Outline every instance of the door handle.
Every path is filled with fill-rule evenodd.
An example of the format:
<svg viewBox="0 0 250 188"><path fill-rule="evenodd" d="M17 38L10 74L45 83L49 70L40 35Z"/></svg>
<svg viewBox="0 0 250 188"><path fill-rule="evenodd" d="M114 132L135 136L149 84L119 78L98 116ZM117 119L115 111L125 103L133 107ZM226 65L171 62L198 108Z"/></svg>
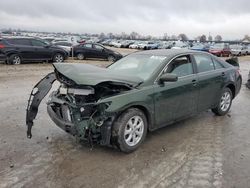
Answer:
<svg viewBox="0 0 250 188"><path fill-rule="evenodd" d="M223 72L220 74L224 77L225 76L225 72Z"/></svg>
<svg viewBox="0 0 250 188"><path fill-rule="evenodd" d="M198 85L197 84L197 80L193 79L195 80L192 80L193 87L194 86Z"/></svg>

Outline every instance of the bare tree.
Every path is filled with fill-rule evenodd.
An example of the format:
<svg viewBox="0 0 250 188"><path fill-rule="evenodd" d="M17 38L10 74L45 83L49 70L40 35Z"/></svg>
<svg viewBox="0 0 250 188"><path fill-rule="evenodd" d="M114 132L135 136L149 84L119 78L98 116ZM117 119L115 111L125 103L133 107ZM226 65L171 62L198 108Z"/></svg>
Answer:
<svg viewBox="0 0 250 188"><path fill-rule="evenodd" d="M242 40L242 41L246 40L250 41L250 39L249 35L245 35L243 39Z"/></svg>
<svg viewBox="0 0 250 188"><path fill-rule="evenodd" d="M215 38L215 41L222 41L222 39L221 35L217 35Z"/></svg>
<svg viewBox="0 0 250 188"><path fill-rule="evenodd" d="M203 34L200 38L200 42L206 42L206 35Z"/></svg>
<svg viewBox="0 0 250 188"><path fill-rule="evenodd" d="M169 38L167 33L164 33L163 38L163 40L168 40L168 38Z"/></svg>
<svg viewBox="0 0 250 188"><path fill-rule="evenodd" d="M133 31L132 33L131 31L130 38L131 39L138 39L140 36L138 33Z"/></svg>
<svg viewBox="0 0 250 188"><path fill-rule="evenodd" d="M172 40L178 40L178 37L175 35L173 35L169 38Z"/></svg>
<svg viewBox="0 0 250 188"><path fill-rule="evenodd" d="M182 41L187 41L188 39L187 35L183 33L182 33L178 35L178 38Z"/></svg>
<svg viewBox="0 0 250 188"><path fill-rule="evenodd" d="M213 39L211 35L209 35L208 40L208 41L212 41Z"/></svg>

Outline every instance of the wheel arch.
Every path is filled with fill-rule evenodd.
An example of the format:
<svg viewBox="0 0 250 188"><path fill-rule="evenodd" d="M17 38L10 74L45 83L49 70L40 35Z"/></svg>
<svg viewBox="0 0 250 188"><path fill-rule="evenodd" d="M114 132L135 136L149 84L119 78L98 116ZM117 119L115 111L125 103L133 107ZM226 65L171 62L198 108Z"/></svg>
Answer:
<svg viewBox="0 0 250 188"><path fill-rule="evenodd" d="M150 115L150 110L146 107L144 105L138 104L134 104L132 105L131 105L122 110L118 115L117 118L123 113L127 110L131 108L136 108L142 111L144 114L147 120L148 126L148 131L149 131L153 128L151 128L153 124L153 119L151 113Z"/></svg>
<svg viewBox="0 0 250 188"><path fill-rule="evenodd" d="M236 88L234 84L232 83L228 83L225 87L225 88L229 88L231 90L233 97L234 100L236 93Z"/></svg>

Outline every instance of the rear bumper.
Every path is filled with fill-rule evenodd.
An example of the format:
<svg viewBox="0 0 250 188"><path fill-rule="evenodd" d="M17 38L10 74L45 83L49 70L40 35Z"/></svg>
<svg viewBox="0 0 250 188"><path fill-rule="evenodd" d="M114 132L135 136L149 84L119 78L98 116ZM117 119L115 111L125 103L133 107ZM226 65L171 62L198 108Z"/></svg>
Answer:
<svg viewBox="0 0 250 188"><path fill-rule="evenodd" d="M6 61L7 60L7 56L3 54L0 53L0 61Z"/></svg>

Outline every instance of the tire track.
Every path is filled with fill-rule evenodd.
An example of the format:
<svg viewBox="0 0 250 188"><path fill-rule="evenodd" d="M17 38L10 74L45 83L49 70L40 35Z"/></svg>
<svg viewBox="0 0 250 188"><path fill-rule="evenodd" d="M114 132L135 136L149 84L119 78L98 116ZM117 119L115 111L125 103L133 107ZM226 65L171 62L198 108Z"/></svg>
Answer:
<svg viewBox="0 0 250 188"><path fill-rule="evenodd" d="M211 123L202 122L196 127L194 137L191 138L184 143L180 144L176 149L173 155L168 157L164 160L153 163L147 168L137 175L133 173L128 177L118 186L119 188L128 187L134 187L138 188L143 187L163 188L167 187L176 188L199 187L218 188L222 187L222 157L221 146L222 148L221 131L222 127L216 123L216 118L215 116Z"/></svg>

